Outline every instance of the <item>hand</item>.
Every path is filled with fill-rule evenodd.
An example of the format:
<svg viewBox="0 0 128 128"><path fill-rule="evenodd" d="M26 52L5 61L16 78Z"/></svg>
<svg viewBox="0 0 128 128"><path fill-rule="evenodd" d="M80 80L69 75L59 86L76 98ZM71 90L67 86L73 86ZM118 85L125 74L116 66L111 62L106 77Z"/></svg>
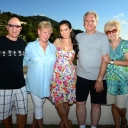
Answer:
<svg viewBox="0 0 128 128"><path fill-rule="evenodd" d="M102 81L98 81L98 79L95 84L94 89L96 89L96 92L99 93L103 91L104 90L103 86L103 82Z"/></svg>
<svg viewBox="0 0 128 128"><path fill-rule="evenodd" d="M50 101L51 101L51 98L49 97L46 98Z"/></svg>
<svg viewBox="0 0 128 128"><path fill-rule="evenodd" d="M107 63L111 63L111 60L108 54L102 56L102 60Z"/></svg>

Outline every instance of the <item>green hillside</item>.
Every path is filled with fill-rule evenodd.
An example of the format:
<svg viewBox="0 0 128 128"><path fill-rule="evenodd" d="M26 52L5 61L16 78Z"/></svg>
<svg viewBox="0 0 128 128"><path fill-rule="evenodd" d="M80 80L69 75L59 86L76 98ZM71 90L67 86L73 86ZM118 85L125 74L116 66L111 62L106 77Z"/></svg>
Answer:
<svg viewBox="0 0 128 128"><path fill-rule="evenodd" d="M0 14L0 36L5 35L7 34L6 25L7 25L7 21L12 17L17 17L21 20L20 21L27 23L26 24L22 24L22 29L20 37L26 41L27 43L31 41L34 41L38 36L37 31L37 27L39 23L39 22L44 21L50 21L53 27L53 33L50 38L50 41L53 42L59 35L58 22L54 20L44 16L38 16L40 15L34 16L23 16L19 15L9 12L2 12L4 13ZM80 30L74 30L76 34L83 31Z"/></svg>

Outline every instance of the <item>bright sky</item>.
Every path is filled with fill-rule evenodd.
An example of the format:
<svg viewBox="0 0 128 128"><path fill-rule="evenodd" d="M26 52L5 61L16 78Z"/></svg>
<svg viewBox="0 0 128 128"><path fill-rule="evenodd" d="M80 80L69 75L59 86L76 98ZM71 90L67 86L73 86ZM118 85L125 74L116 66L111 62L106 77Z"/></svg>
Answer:
<svg viewBox="0 0 128 128"><path fill-rule="evenodd" d="M117 20L121 22L122 29L120 34L121 38L126 39L128 40L128 0L0 0L0 10L3 12L9 12L24 16L40 15L48 17L54 20L59 22L62 20L69 20L71 23L73 28L75 29L79 29L84 31L83 22L83 16L85 13L86 12L91 10L96 11L99 17L99 22L97 27L97 31L98 30L102 32L104 31L104 24L109 20Z"/></svg>

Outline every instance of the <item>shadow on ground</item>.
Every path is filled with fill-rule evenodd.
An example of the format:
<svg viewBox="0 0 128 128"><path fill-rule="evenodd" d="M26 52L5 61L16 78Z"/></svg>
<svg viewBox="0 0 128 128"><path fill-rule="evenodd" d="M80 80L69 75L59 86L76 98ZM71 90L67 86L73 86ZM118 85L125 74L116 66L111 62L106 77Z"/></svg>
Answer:
<svg viewBox="0 0 128 128"><path fill-rule="evenodd" d="M112 125L101 125L96 128L116 128ZM44 125L44 128L59 128L59 126L57 125ZM3 124L1 122L0 124L0 128L5 128ZM79 128L78 125L73 125L73 127L71 128ZM17 125L15 124L14 123L12 128L17 128ZM26 127L24 128L31 128L31 125L26 125ZM89 124L87 127L88 128L90 128ZM37 128L38 128L38 127L37 126Z"/></svg>

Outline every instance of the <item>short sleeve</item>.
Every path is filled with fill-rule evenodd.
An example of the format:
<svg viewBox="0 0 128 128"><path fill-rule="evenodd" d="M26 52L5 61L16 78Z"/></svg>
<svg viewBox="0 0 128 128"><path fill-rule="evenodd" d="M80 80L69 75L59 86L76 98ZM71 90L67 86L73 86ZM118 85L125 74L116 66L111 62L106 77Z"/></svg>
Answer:
<svg viewBox="0 0 128 128"><path fill-rule="evenodd" d="M102 41L103 41L102 44L102 55L109 54L110 52L110 46L108 38L106 35L104 35Z"/></svg>
<svg viewBox="0 0 128 128"><path fill-rule="evenodd" d="M123 51L124 53L128 52L128 41L124 40L123 45Z"/></svg>

